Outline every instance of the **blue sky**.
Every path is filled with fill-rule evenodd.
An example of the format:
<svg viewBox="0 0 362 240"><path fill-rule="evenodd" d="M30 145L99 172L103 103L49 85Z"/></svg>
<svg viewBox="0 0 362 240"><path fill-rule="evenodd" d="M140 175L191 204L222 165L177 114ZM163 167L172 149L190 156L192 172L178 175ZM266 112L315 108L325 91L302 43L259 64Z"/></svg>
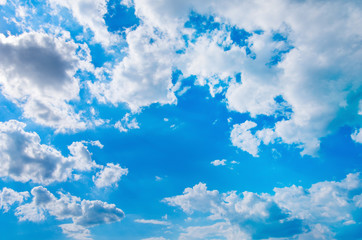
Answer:
<svg viewBox="0 0 362 240"><path fill-rule="evenodd" d="M233 1L101 0L56 0L38 1L0 0L0 211L1 239L139 239L147 240L184 239L362 239L362 184L360 174L362 167L362 69L360 65L362 58L362 5L356 1L261 1L237 0Z"/></svg>

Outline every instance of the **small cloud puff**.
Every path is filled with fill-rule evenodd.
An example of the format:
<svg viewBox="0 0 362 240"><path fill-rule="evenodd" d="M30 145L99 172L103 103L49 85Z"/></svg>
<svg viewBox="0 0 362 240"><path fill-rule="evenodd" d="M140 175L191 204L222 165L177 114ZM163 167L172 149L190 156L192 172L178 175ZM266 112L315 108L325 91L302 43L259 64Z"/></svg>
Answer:
<svg viewBox="0 0 362 240"><path fill-rule="evenodd" d="M117 121L115 125L113 126L116 128L121 132L127 132L131 129L139 129L139 126L137 120L134 118L130 119L130 114L128 113L120 120L122 121Z"/></svg>
<svg viewBox="0 0 362 240"><path fill-rule="evenodd" d="M121 177L128 174L128 169L126 168L122 168L119 164L107 163L107 166L99 172L97 173L95 177L93 177L93 180L95 184L98 188L108 187L113 185L117 186L117 182L120 181Z"/></svg>
<svg viewBox="0 0 362 240"><path fill-rule="evenodd" d="M221 159L223 160L215 160L210 163L215 166L221 166L219 165L224 166L226 165L226 161L228 160L225 159Z"/></svg>

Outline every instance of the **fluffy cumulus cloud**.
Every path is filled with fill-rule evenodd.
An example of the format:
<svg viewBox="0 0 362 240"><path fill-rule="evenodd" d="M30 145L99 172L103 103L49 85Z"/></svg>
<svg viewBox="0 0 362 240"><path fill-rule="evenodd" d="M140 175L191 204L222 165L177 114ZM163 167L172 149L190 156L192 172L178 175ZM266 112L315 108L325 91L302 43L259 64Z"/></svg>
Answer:
<svg viewBox="0 0 362 240"><path fill-rule="evenodd" d="M16 208L15 214L19 219L21 221L30 221L37 222L45 220L48 215L53 216L58 220L72 219L72 223L64 224L60 225L60 226L65 234L76 239L90 239L90 231L87 229L101 224L106 224L121 221L125 216L124 212L113 204L109 204L98 200L82 200L77 197L59 192L59 198L55 196L44 187L36 187L31 190L32 200L31 202L22 205Z"/></svg>
<svg viewBox="0 0 362 240"><path fill-rule="evenodd" d="M100 43L106 47L117 42L118 36L108 32L107 27L105 23L104 16L107 12L107 6L108 0L71 0L48 0L51 6L55 9L58 7L64 7L70 10L73 16L83 28L90 29L94 34L94 41Z"/></svg>
<svg viewBox="0 0 362 240"><path fill-rule="evenodd" d="M41 140L38 134L34 132L29 132L25 131L26 124L13 120L6 122L0 122L0 177L12 179L16 181L25 182L31 181L35 183L48 184L55 182L61 182L73 178L73 171L88 171L99 166L91 159L91 154L88 150L84 142L73 142L69 147L70 155L66 157L53 147L45 144L41 144Z"/></svg>
<svg viewBox="0 0 362 240"><path fill-rule="evenodd" d="M111 82L97 82L89 85L92 92L100 102L109 102L116 105L119 103L127 103L129 107L132 111L137 111L142 107L155 103L167 104L176 102L176 98L172 90L173 86L171 79L173 67L172 61L175 56L175 43L152 27L143 24L136 29L128 32L126 39L128 44L127 55L120 63L116 65L112 72L112 78Z"/></svg>
<svg viewBox="0 0 362 240"><path fill-rule="evenodd" d="M40 32L29 32L14 36L7 36L0 34L0 54L5 57L0 59L0 89L3 95L23 109L24 116L31 119L40 124L54 128L58 131L62 132L70 130L84 129L91 124L84 120L80 113L76 113L74 109L69 103L69 101L78 99L79 89L79 80L74 76L78 70L83 69L93 70L89 60L80 55L79 51L85 50L83 45L79 45L74 43L66 32L64 32L55 36Z"/></svg>
<svg viewBox="0 0 362 240"><path fill-rule="evenodd" d="M126 168L122 168L119 164L107 163L107 166L105 167L99 172L96 175L93 179L95 184L98 188L108 187L113 185L117 186L117 182L120 181L121 177L128 174L128 169Z"/></svg>
<svg viewBox="0 0 362 240"><path fill-rule="evenodd" d="M353 225L357 227L362 224L361 220L358 216L361 212L361 197L362 183L359 174L348 174L346 178L339 182L331 181L319 182L306 189L302 187L293 186L274 189L274 194L244 192L240 195L233 191L221 194L217 190L209 191L205 184L200 183L191 188L186 188L182 195L166 198L162 200L172 206L178 206L186 213L191 214L196 211L205 213L210 220L217 221L213 224L204 226L189 226L181 236L181 239L197 239L209 237L223 237L227 239L309 239L333 239L338 234L342 234L337 227Z"/></svg>
<svg viewBox="0 0 362 240"><path fill-rule="evenodd" d="M246 121L241 124L237 124L233 125L233 128L230 135L231 140L233 145L247 152L253 156L258 158L258 153L261 142L265 144L273 143L278 136L273 129L265 128L257 131L253 134L250 130L258 126L256 123L251 121Z"/></svg>

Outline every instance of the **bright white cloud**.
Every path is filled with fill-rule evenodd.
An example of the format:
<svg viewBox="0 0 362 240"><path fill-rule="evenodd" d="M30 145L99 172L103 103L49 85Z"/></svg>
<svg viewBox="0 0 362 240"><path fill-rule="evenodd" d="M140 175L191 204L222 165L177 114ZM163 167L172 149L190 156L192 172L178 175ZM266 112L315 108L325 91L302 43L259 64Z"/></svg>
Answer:
<svg viewBox="0 0 362 240"><path fill-rule="evenodd" d="M234 124L230 136L233 145L247 152L255 157L258 157L258 153L259 149L258 149L262 141L266 145L273 143L278 137L274 129L266 128L257 131L253 134L250 130L256 127L258 125L255 123L250 121L246 121L241 124Z"/></svg>
<svg viewBox="0 0 362 240"><path fill-rule="evenodd" d="M356 195L362 188L362 183L359 174L350 174L340 182L330 181L321 182L314 184L308 189L295 186L274 189L274 195L264 193L260 194L249 192L243 192L242 197L234 191L221 194L217 191L208 191L205 184L200 183L192 188L186 188L183 195L163 199L168 205L180 207L184 212L191 214L196 211L208 214L210 220L219 221L213 225L190 227L180 236L188 239L199 236L195 238L216 237L224 237L228 239L235 239L235 236L243 236L242 239L276 238L315 239L331 239L335 234L336 226L351 224L360 224L359 219L354 217L359 208L360 195Z"/></svg>
<svg viewBox="0 0 362 240"><path fill-rule="evenodd" d="M257 126L256 123L249 121L245 121L245 122L241 124L237 124L233 125L233 129L232 129L230 137L233 144L233 145L238 147L244 151L248 152L249 153L255 157L258 157L258 147L260 144L260 139L259 139L250 132L250 128L251 129Z"/></svg>
<svg viewBox="0 0 362 240"><path fill-rule="evenodd" d="M206 212L210 211L215 204L220 201L219 192L215 190L213 191L208 191L205 184L200 183L192 188L185 188L183 195L175 196L177 197L166 198L162 200L172 206L177 206L181 207L183 211L190 214L196 211Z"/></svg>
<svg viewBox="0 0 362 240"><path fill-rule="evenodd" d="M113 126L116 128L121 132L128 132L128 130L133 129L139 129L139 126L137 121L136 118L131 118L129 113L128 113L120 120L122 121L117 121L115 125Z"/></svg>
<svg viewBox="0 0 362 240"><path fill-rule="evenodd" d="M141 107L148 106L153 103L157 103L166 104L175 103L176 98L172 90L173 86L171 79L173 62L175 55L175 42L172 42L167 36L157 32L155 28L143 25L132 31L128 32L126 40L128 44L127 55L113 70L111 83L103 82L97 82L89 85L92 92L100 102L110 102L116 105L120 103L127 103L130 109L136 113Z"/></svg>
<svg viewBox="0 0 362 240"><path fill-rule="evenodd" d="M226 165L226 160L224 159L220 160L215 160L210 163L215 166L221 166L219 165L224 166Z"/></svg>
<svg viewBox="0 0 362 240"><path fill-rule="evenodd" d="M7 1L8 0L0 0L0 5L6 5Z"/></svg>
<svg viewBox="0 0 362 240"><path fill-rule="evenodd" d="M95 184L98 188L108 187L113 185L117 186L117 182L120 181L121 177L128 174L128 169L126 168L122 168L119 164L107 163L107 166L103 168L100 172L97 173L95 177L93 177L93 180Z"/></svg>
<svg viewBox="0 0 362 240"><path fill-rule="evenodd" d="M38 134L34 132L28 132L24 130L26 124L13 120L6 122L0 122L0 177L7 177L16 181L25 182L31 181L35 183L48 184L55 182L61 182L70 179L74 170L79 171L88 171L97 166L91 158L91 154L82 142L74 142L68 147L71 154L67 157L63 156L58 150L49 145L41 144L41 140Z"/></svg>
<svg viewBox="0 0 362 240"><path fill-rule="evenodd" d="M30 221L37 222L45 220L47 215L54 216L57 220L71 219L73 223L60 225L60 226L65 234L76 239L90 239L90 233L88 229L89 228L97 225L121 221L125 216L122 210L117 208L114 204L110 204L97 200L90 201L88 200L82 200L69 194L58 193L61 197L57 198L44 187L35 187L30 191L33 197L31 202L20 206L16 210L16 214L20 221Z"/></svg>
<svg viewBox="0 0 362 240"><path fill-rule="evenodd" d="M351 135L352 140L358 143L362 143L362 128L361 128L357 130Z"/></svg>
<svg viewBox="0 0 362 240"><path fill-rule="evenodd" d="M92 124L84 120L82 116L74 111L73 107L69 103L70 100L77 100L79 91L79 80L74 77L77 70L82 69L93 70L88 60L77 54L84 46L75 44L66 33L61 34L58 36L53 36L40 32L30 32L15 36L11 35L7 37L0 33L0 54L6 57L0 59L0 88L3 95L10 100L22 108L24 116L31 119L40 124L54 128L60 132L70 130L74 131L80 129L84 129Z"/></svg>
<svg viewBox="0 0 362 240"><path fill-rule="evenodd" d="M108 32L107 27L105 23L104 16L107 12L107 6L108 0L48 0L53 8L56 9L56 6L64 7L69 9L73 16L84 28L89 29L94 33L94 41L98 42L107 47L108 46L117 42L118 36Z"/></svg>

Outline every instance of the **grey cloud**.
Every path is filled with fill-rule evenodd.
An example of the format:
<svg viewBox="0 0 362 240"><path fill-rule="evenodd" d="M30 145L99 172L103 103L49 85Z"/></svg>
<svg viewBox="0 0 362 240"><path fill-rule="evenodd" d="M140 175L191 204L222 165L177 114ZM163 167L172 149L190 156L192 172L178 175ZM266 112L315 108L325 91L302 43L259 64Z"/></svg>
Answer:
<svg viewBox="0 0 362 240"><path fill-rule="evenodd" d="M110 204L102 202L97 200L93 201L83 200L81 204L83 214L80 216L74 219L75 224L86 227L89 227L97 225L106 223L110 223L119 221L124 218L124 214L122 210L118 209L114 204Z"/></svg>
<svg viewBox="0 0 362 240"><path fill-rule="evenodd" d="M11 69L11 67L15 65L17 69L13 69L10 73L12 76L19 75L19 77L32 79L34 84L45 92L48 88L58 89L62 89L65 84L70 82L73 80L67 75L67 71L72 70L74 67L72 62L66 61L62 55L58 52L54 51L56 47L53 41L49 39L44 39L44 46L39 46L37 40L31 38L26 41L22 41L17 45L6 43L0 43L0 55L7 56L0 59L0 67Z"/></svg>
<svg viewBox="0 0 362 240"><path fill-rule="evenodd" d="M86 119L80 113L76 113L69 101L78 99L80 87L79 81L75 76L77 71L82 70L93 71L94 68L89 59L80 55L78 50L87 48L87 46L78 44L64 35L55 36L41 32L29 32L14 36L5 36L0 33L0 55L3 56L0 60L0 83L1 93L7 98L23 109L23 116L31 119L40 124L54 128L57 132L74 131L84 129L93 125L92 120Z"/></svg>
<svg viewBox="0 0 362 240"><path fill-rule="evenodd" d="M97 166L91 158L91 155L86 146L80 142L74 142L69 147L71 154L67 157L63 156L59 151L49 145L41 144L39 135L34 132L28 132L24 130L26 124L13 120L6 122L0 122L0 177L8 177L16 181L26 182L31 181L35 183L49 184L58 181L65 181L71 178L73 170L82 171L88 171Z"/></svg>

